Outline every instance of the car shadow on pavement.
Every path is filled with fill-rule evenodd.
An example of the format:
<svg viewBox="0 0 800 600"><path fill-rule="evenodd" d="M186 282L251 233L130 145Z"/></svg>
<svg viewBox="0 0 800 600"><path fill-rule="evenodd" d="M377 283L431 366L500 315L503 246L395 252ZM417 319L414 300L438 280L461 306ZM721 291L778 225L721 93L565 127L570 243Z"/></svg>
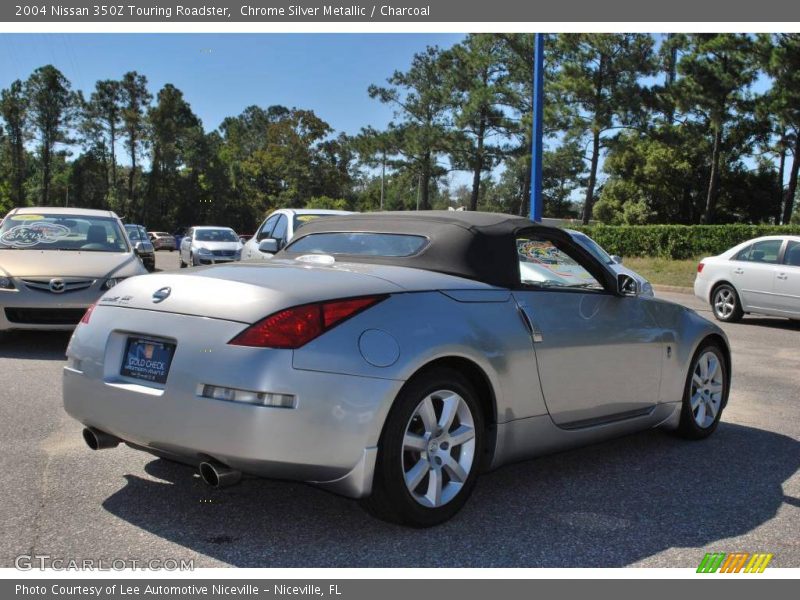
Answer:
<svg viewBox="0 0 800 600"><path fill-rule="evenodd" d="M357 503L302 484L246 478L240 485L222 490L208 489L189 467L156 458L147 465L148 478L127 474L127 484L102 504L110 513L148 532L225 563L246 567L623 567L673 547L698 547L747 532L770 520L785 501L796 506L797 499L783 497L782 484L800 468L800 443L786 436L744 426L722 423L714 436L701 442L684 441L659 431L649 431L589 447L511 465L482 476L471 500L460 514L446 524L429 530L416 530L384 523L369 517ZM694 567L703 556L698 550L696 562L669 566Z"/></svg>
<svg viewBox="0 0 800 600"><path fill-rule="evenodd" d="M745 325L767 327L777 329L800 331L800 320L794 320L778 318L745 316L738 324Z"/></svg>
<svg viewBox="0 0 800 600"><path fill-rule="evenodd" d="M65 360L65 352L71 336L71 332L29 331L9 331L0 333L0 358L43 360Z"/></svg>

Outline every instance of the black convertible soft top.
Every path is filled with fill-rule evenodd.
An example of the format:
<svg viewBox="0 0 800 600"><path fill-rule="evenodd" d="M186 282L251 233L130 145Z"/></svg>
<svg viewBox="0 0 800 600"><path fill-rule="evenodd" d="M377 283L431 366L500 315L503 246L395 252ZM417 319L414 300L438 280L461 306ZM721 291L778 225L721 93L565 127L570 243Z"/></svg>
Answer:
<svg viewBox="0 0 800 600"><path fill-rule="evenodd" d="M353 232L412 234L426 237L429 241L422 251L412 256L396 257L353 255L341 255L343 261L397 265L423 269L450 274L508 288L519 285L519 273L516 237L522 230L546 232L549 238L571 244L570 235L559 229L541 225L522 217L497 213L454 211L412 211L406 212L377 212L327 217L309 222L300 229L292 242L276 256L290 258L297 256L292 251L293 242L316 233Z"/></svg>

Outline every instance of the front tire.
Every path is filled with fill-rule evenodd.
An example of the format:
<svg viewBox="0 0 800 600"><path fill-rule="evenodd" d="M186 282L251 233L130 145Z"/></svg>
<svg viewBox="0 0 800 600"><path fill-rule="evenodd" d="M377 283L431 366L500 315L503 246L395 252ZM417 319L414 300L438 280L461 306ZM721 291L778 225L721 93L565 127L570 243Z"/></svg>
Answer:
<svg viewBox="0 0 800 600"><path fill-rule="evenodd" d="M681 410L681 416L677 433L682 437L695 440L707 438L715 431L719 423L723 409L727 401L730 381L727 364L722 349L714 342L704 342L694 354L687 376Z"/></svg>
<svg viewBox="0 0 800 600"><path fill-rule="evenodd" d="M714 288L711 297L711 305L712 311L716 319L722 322L737 322L741 320L743 313L740 300L736 291L730 284L724 283Z"/></svg>
<svg viewBox="0 0 800 600"><path fill-rule="evenodd" d="M400 392L388 416L380 441L371 497L362 500L362 506L373 515L383 520L419 528L435 526L453 517L466 503L476 483L485 437L484 418L472 385L460 372L447 368L436 368L415 377Z"/></svg>

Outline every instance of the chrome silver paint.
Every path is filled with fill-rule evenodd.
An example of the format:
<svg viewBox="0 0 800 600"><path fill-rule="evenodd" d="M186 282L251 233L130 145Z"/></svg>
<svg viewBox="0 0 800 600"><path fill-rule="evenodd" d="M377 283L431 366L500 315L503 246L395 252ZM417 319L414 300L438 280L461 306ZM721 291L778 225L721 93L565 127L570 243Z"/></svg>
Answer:
<svg viewBox="0 0 800 600"><path fill-rule="evenodd" d="M212 460L242 473L312 482L350 497L362 497L370 493L378 443L387 414L405 382L432 362L445 360L486 383L493 435L487 436L487 462L494 467L516 460L656 426L675 427L694 351L707 336L716 336L724 348L727 339L718 327L682 306L646 297L625 297L592 291L508 290L453 276L400 266L337 263L325 265L279 259L155 274L128 280L104 295L87 324L77 328L68 348L69 363L64 372L64 401L67 412L78 420L147 451L196 465ZM294 351L232 346L226 343L250 324L284 308L315 301L384 293L388 298ZM126 338L131 334L177 343L166 385L148 385L119 375ZM216 400L198 395L204 384L295 396L298 404L291 410ZM156 305L152 295L166 287L172 288L169 296ZM443 500L434 485L432 497L420 490L421 497ZM529 315L535 329L527 327L519 308Z"/></svg>

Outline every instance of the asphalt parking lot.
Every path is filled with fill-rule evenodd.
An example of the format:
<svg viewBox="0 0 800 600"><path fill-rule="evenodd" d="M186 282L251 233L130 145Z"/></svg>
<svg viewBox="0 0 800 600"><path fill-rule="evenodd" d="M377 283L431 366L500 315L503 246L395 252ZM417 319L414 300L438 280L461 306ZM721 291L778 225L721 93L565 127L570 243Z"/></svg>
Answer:
<svg viewBox="0 0 800 600"><path fill-rule="evenodd" d="M61 370L69 335L46 333L0 333L0 522L0 567L13 567L16 555L44 554L65 559L194 559L195 566L300 567L620 567L625 566L696 567L706 552L773 552L772 566L800 568L800 322L755 317L724 327L733 345L734 375L731 399L717 433L704 442L687 442L655 430L589 447L509 466L483 476L469 505L452 521L434 530L411 530L373 520L353 502L302 484L250 479L233 488L210 490L191 469L125 447L93 454L79 436L81 427L64 413L61 403ZM698 310L711 319L708 309L690 295L658 294ZM158 252L159 268L177 268L177 253Z"/></svg>

